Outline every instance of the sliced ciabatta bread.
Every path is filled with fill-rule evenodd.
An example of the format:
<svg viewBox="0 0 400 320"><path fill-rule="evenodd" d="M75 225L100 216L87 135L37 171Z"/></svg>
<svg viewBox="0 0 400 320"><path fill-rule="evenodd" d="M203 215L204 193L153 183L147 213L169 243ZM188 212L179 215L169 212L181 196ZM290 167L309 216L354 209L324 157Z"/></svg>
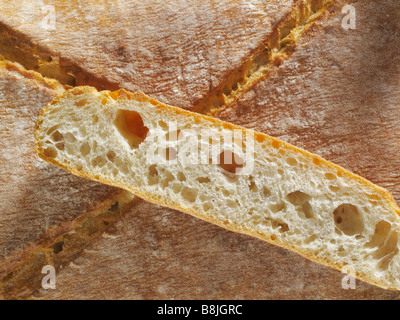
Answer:
<svg viewBox="0 0 400 320"><path fill-rule="evenodd" d="M384 288L400 289L400 260L398 241L400 227L399 208L387 191L356 175L315 155L269 136L209 117L165 105L139 92L132 94L124 90L98 92L92 87L76 87L55 98L42 112L36 125L36 150L42 158L77 175L126 189L149 201L183 211L231 230L251 235L294 251L314 261L340 270L345 266L358 278Z"/></svg>

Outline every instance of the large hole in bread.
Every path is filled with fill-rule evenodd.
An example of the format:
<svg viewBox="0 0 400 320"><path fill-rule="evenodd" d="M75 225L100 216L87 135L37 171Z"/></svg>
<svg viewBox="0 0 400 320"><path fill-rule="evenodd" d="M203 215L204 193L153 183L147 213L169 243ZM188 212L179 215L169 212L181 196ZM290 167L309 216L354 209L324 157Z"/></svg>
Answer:
<svg viewBox="0 0 400 320"><path fill-rule="evenodd" d="M381 270L387 269L389 264L395 255L399 252L398 243L398 233L394 231L389 235L389 236L384 244L379 247L376 251L373 256L376 259L381 259L380 264L379 262L378 268Z"/></svg>
<svg viewBox="0 0 400 320"><path fill-rule="evenodd" d="M310 200L311 198L311 196L301 191L295 191L290 193L286 196L286 197L288 201L294 205L303 205L305 202Z"/></svg>
<svg viewBox="0 0 400 320"><path fill-rule="evenodd" d="M194 188L187 187L183 187L181 191L181 194L183 198L189 202L195 202L196 198L197 198L198 190Z"/></svg>
<svg viewBox="0 0 400 320"><path fill-rule="evenodd" d="M389 222L382 220L376 224L374 234L372 238L366 245L368 247L377 247L382 245L386 239L391 229L391 225Z"/></svg>
<svg viewBox="0 0 400 320"><path fill-rule="evenodd" d="M57 157L58 153L58 152L54 146L48 146L43 152L45 156L49 158L53 158Z"/></svg>
<svg viewBox="0 0 400 320"><path fill-rule="evenodd" d="M313 210L311 204L308 202L311 200L311 196L301 191L296 191L289 193L286 197L286 198L289 202L295 206L298 212L301 217L312 218L314 217Z"/></svg>
<svg viewBox="0 0 400 320"><path fill-rule="evenodd" d="M393 231L390 235L386 241L384 245L382 244L379 249L375 252L374 257L375 258L379 259L391 253L397 248L398 236L397 232Z"/></svg>
<svg viewBox="0 0 400 320"><path fill-rule="evenodd" d="M148 133L149 129L144 125L143 120L139 113L135 111L129 110L119 110L115 119L114 123L117 128L122 136L127 140L131 148L137 148L145 139Z"/></svg>
<svg viewBox="0 0 400 320"><path fill-rule="evenodd" d="M174 181L175 179L174 175L169 171L167 169L164 174L164 178L161 182L162 187L165 188L169 186L170 182Z"/></svg>
<svg viewBox="0 0 400 320"><path fill-rule="evenodd" d="M351 204L342 204L336 208L333 213L334 218L334 222L337 228L345 234L350 236L360 234L364 231L364 226L363 219L357 207Z"/></svg>

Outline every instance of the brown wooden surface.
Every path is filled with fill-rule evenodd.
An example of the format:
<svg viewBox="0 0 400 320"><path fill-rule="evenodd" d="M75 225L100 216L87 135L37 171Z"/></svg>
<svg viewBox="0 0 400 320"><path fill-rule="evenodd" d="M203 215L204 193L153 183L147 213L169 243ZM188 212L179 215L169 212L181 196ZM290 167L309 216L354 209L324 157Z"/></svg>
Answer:
<svg viewBox="0 0 400 320"><path fill-rule="evenodd" d="M371 0L354 3L358 17L356 30L344 30L341 26L341 13L312 27L300 40L293 55L276 70L243 95L239 100L216 115L222 119L270 134L320 155L367 178L392 192L397 202L400 203L399 168L400 133L398 126L400 119L400 76L399 63L400 31L398 26L400 5L392 1L382 1L378 4ZM181 213L138 200L121 220L105 232L99 240L92 243L76 258L61 268L57 274L57 289L51 290L37 289L31 298L48 299L95 298L178 299L393 299L400 297L397 292L388 291L357 281L355 290L341 288L343 274L311 262L293 253L249 237L233 233ZM175 99L188 102L190 97L180 100L178 95L163 100L172 104ZM193 92L201 92L198 86Z"/></svg>

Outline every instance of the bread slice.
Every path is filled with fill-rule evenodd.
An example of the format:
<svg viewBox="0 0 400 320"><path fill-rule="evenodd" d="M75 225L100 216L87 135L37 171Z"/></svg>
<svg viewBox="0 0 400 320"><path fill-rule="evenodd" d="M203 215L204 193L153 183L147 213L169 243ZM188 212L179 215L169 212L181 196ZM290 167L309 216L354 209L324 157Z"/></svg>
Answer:
<svg viewBox="0 0 400 320"><path fill-rule="evenodd" d="M389 289L399 289L400 257L398 253L399 215L400 211L389 192L356 175L315 155L269 136L209 117L165 105L139 92L132 94L124 90L98 92L92 87L75 87L56 98L43 110L36 124L36 149L40 157L77 175L125 189L151 202L177 209L231 230L251 235L296 252L314 261L340 270L345 267L354 269L352 274L365 281Z"/></svg>

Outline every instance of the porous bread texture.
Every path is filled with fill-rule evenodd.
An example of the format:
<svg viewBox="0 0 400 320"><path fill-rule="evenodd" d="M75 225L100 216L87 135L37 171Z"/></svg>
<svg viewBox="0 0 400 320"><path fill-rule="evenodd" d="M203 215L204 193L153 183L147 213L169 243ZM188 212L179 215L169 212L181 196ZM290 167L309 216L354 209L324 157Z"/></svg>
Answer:
<svg viewBox="0 0 400 320"><path fill-rule="evenodd" d="M346 266L346 271L364 281L389 289L400 289L400 259L398 241L400 223L398 207L389 192L354 174L319 157L277 139L212 118L165 105L139 92L132 94L124 90L98 92L92 87L76 87L58 97L42 111L36 126L36 150L43 159L78 175L125 189L149 201L183 211L231 230L251 235L296 252L314 261L341 270ZM227 154L234 156L230 164Z"/></svg>

